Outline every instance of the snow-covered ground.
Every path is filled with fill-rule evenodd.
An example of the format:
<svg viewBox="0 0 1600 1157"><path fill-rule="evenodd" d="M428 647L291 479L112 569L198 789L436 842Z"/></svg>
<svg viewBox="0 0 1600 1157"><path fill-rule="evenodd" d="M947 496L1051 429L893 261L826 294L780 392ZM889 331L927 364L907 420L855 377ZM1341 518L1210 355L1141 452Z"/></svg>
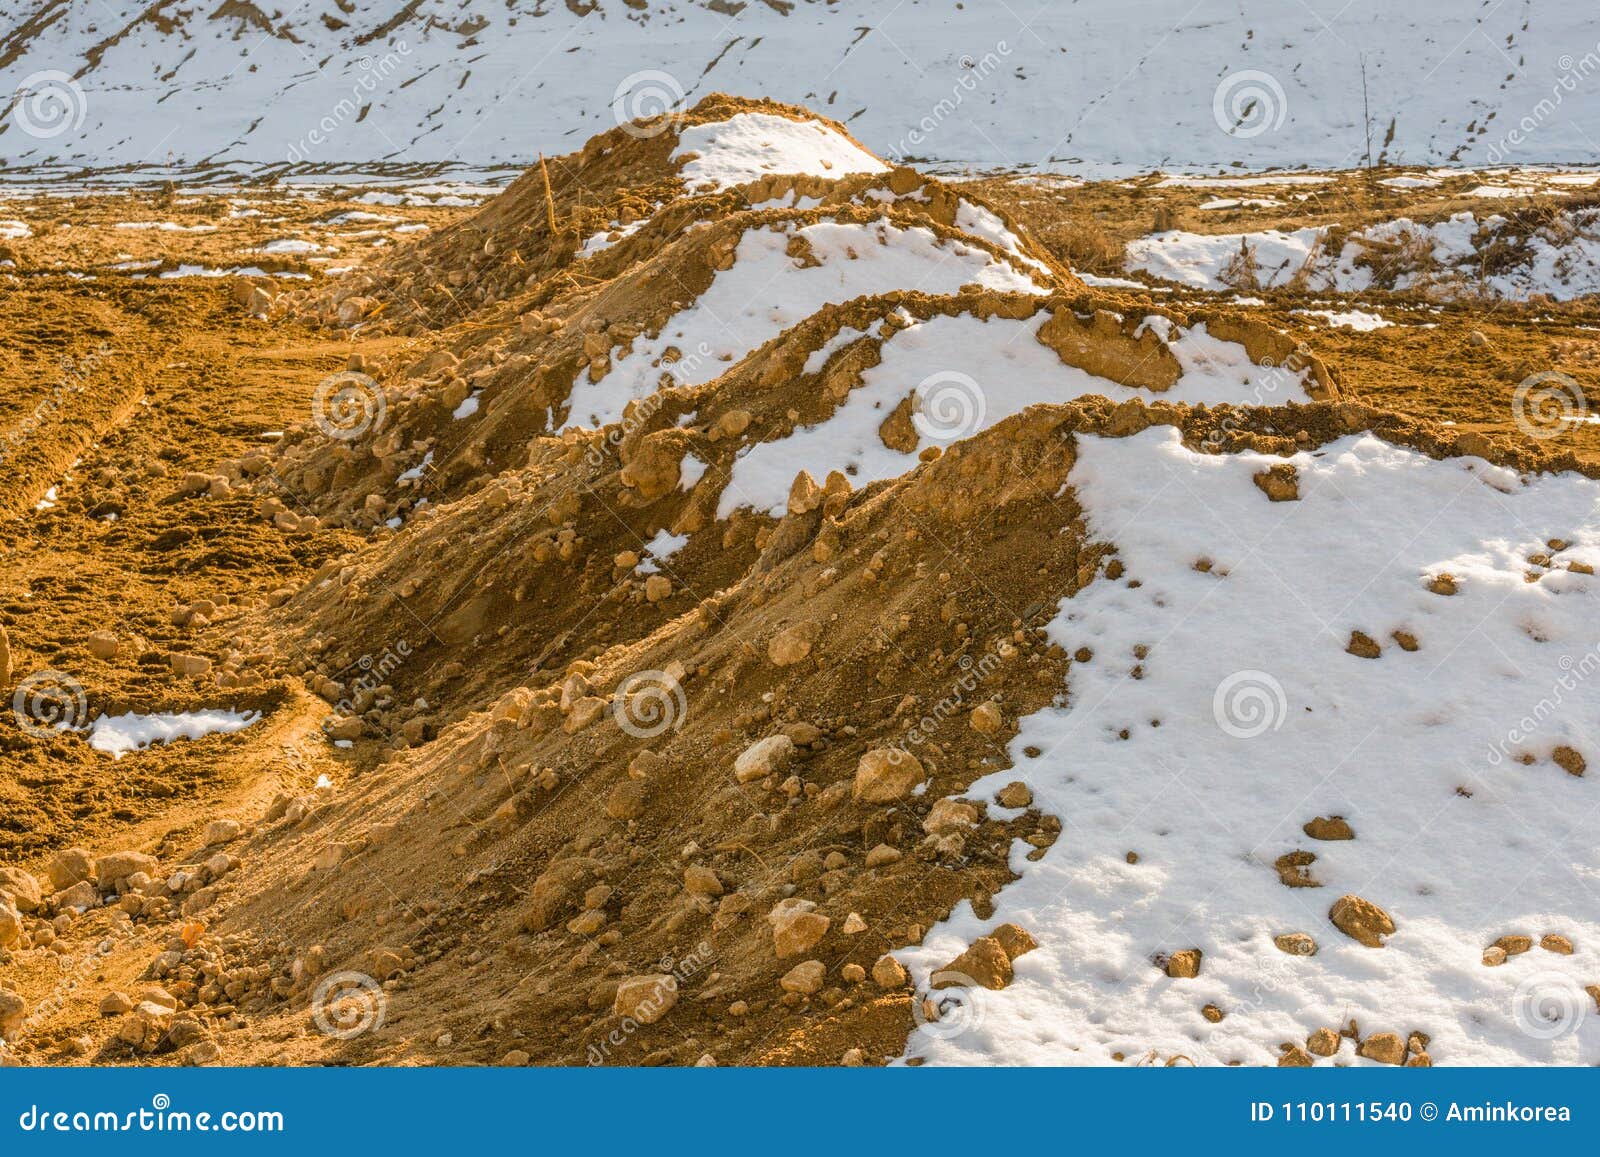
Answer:
<svg viewBox="0 0 1600 1157"><path fill-rule="evenodd" d="M1060 606L1049 635L1069 652L1093 651L1071 669L1070 702L1025 718L1009 750L1015 765L974 784L967 794L982 799L1019 777L1063 824L1061 838L1037 864L1014 854L1021 881L1000 892L993 918L979 921L965 903L918 948L899 952L920 983L989 927L1015 920L1038 939L1006 991L966 990L957 1007L912 1034L907 1053L939 1063L1099 1064L1181 1054L1198 1063L1274 1064L1279 1042L1303 1043L1318 1026L1429 1035L1435 1064L1592 1063L1600 1053L1600 1017L1584 987L1600 980L1600 861L1593 836L1600 781L1570 774L1551 759L1560 744L1593 756L1600 681L1594 578L1566 566L1600 563L1600 484L1574 475L1524 478L1474 459L1436 461L1361 434L1295 457L1300 500L1271 503L1251 479L1281 458L1195 454L1165 427L1127 439L1082 438L1072 480L1094 538L1115 544L1125 577L1101 577ZM1382 947L1365 947L1333 927L1328 909L1347 892L1384 907L1396 927ZM1273 863L1289 851L1312 852L1315 887L1285 887ZM1198 978L1172 979L1154 961L1191 947L1204 952ZM1493 968L1483 951L1506 935L1530 935L1536 947ZM1312 840L1301 826L1316 817L1344 816L1354 840ZM1273 938L1301 931L1316 941L1315 955L1287 955ZM1353 630L1381 645L1377 659L1346 652ZM1571 956L1537 947L1546 933L1570 939ZM1457 594L1433 593L1427 584L1442 572L1455 577ZM1360 1063L1346 1039L1335 1061ZM1217 1024L1201 1014L1208 1003L1225 1013Z"/></svg>
<svg viewBox="0 0 1600 1157"><path fill-rule="evenodd" d="M321 6L169 6L17 0L4 23L0 155L7 168L53 161L127 166L233 161L343 165L445 161L527 163L539 152L560 154L613 123L720 90L809 104L843 121L875 154L981 167L1033 165L1101 170L1345 167L1365 161L1368 137L1389 162L1410 164L1591 163L1600 103L1593 15L1583 4L1491 4L1249 0L1086 0L1070 5L1034 0L907 0L893 5L857 0L718 5L684 2L488 5L467 0L421 0L400 6L351 6L327 21ZM9 100L22 82L45 99Z"/></svg>
<svg viewBox="0 0 1600 1157"><path fill-rule="evenodd" d="M1289 232L1274 230L1228 234L1201 234L1178 230L1152 234L1129 243L1125 257L1126 269L1199 289L1221 292L1237 288L1278 288L1295 284L1314 292L1360 293L1375 287L1370 261L1398 248L1408 269L1394 280L1394 290L1420 288L1447 276L1476 287L1480 282L1480 260L1485 249L1509 235L1505 216L1462 213L1428 225L1402 217L1347 234L1336 250L1328 227L1312 226ZM1527 234L1525 259L1481 280L1482 287L1497 296L1521 300L1540 293L1561 301L1600 292L1600 215L1589 209L1562 214L1558 223Z"/></svg>
<svg viewBox="0 0 1600 1157"><path fill-rule="evenodd" d="M781 517L794 476L804 469L820 480L836 469L848 475L855 488L912 470L926 446L949 446L1035 404L1067 401L1093 393L1115 401L1156 399L1152 391L1125 386L1066 364L1036 336L1051 315L1044 312L1029 320L981 319L969 315L939 316L898 330L883 344L880 363L863 372L862 382L827 420L781 439L754 444L737 461L719 502L719 519L746 505ZM1172 403L1209 404L1308 401L1301 375L1253 364L1242 345L1211 338L1203 324L1182 332L1158 315L1145 322L1166 339L1184 374L1160 399ZM878 429L909 392L915 399L912 421L919 441L914 450L898 451L884 444Z"/></svg>
<svg viewBox="0 0 1600 1157"><path fill-rule="evenodd" d="M939 237L924 227L904 228L887 222L863 224L825 220L789 231L779 226L747 230L738 242L732 267L717 274L710 287L691 305L669 320L656 336L637 338L630 353L619 354L599 381L591 381L587 368L579 373L569 399L568 426L597 426L621 420L627 403L655 392L664 373L677 385L696 385L717 377L729 364L826 305L898 289L950 294L969 283L1000 291L1045 292L1029 273L977 246ZM804 243L812 257L809 263L790 255L790 245Z"/></svg>

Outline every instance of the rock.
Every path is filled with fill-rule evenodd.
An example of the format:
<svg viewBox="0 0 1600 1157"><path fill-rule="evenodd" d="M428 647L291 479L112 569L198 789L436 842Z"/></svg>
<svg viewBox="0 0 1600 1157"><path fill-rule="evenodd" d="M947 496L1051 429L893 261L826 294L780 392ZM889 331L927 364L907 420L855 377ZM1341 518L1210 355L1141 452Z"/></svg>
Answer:
<svg viewBox="0 0 1600 1157"><path fill-rule="evenodd" d="M524 928L531 932L540 932L552 927L578 905L587 888L594 882L599 864L591 859L573 857L552 862L534 881L528 909L524 913L522 921Z"/></svg>
<svg viewBox="0 0 1600 1157"><path fill-rule="evenodd" d="M405 970L405 960L395 950L384 948L372 948L367 954L366 960L368 973L381 983L393 978Z"/></svg>
<svg viewBox="0 0 1600 1157"><path fill-rule="evenodd" d="M133 851L123 851L100 857L96 862L95 874L102 889L111 889L129 877L141 872L153 878L159 871L159 863L155 856Z"/></svg>
<svg viewBox="0 0 1600 1157"><path fill-rule="evenodd" d="M622 821L637 820L645 814L647 801L648 785L646 781L630 779L623 779L616 784L607 798L606 813L612 819Z"/></svg>
<svg viewBox="0 0 1600 1157"><path fill-rule="evenodd" d="M1204 952L1199 949L1186 949L1172 953L1167 962L1165 970L1168 976L1174 978L1194 978L1199 976Z"/></svg>
<svg viewBox="0 0 1600 1157"><path fill-rule="evenodd" d="M993 735L999 730L1003 722L1001 713L993 702L985 702L974 708L969 715L969 724L973 730L985 735Z"/></svg>
<svg viewBox="0 0 1600 1157"><path fill-rule="evenodd" d="M47 868L47 875L54 891L61 891L90 878L93 874L94 863L93 858L88 851L82 848L74 847L58 852L51 860Z"/></svg>
<svg viewBox="0 0 1600 1157"><path fill-rule="evenodd" d="M1572 943L1567 937L1557 934L1547 934L1541 937L1539 944L1542 949L1564 955L1571 955L1575 951Z"/></svg>
<svg viewBox="0 0 1600 1157"><path fill-rule="evenodd" d="M1280 464L1254 474L1253 483L1273 502L1293 501L1299 499L1297 471L1293 465Z"/></svg>
<svg viewBox="0 0 1600 1157"><path fill-rule="evenodd" d="M1346 820L1340 816L1319 817L1306 822L1302 829L1309 838L1325 841L1351 840L1355 838L1355 834Z"/></svg>
<svg viewBox="0 0 1600 1157"><path fill-rule="evenodd" d="M884 844L878 844L869 851L865 858L866 868L873 869L898 862L901 858L901 854L897 848Z"/></svg>
<svg viewBox="0 0 1600 1157"><path fill-rule="evenodd" d="M857 963L848 963L840 969L840 978L848 983L855 984L863 982L867 976L866 969Z"/></svg>
<svg viewBox="0 0 1600 1157"><path fill-rule="evenodd" d="M930 988L967 987L975 984L994 991L1009 986L1013 976L1011 961L1001 944L994 937L986 936L977 939L962 953L930 977Z"/></svg>
<svg viewBox="0 0 1600 1157"><path fill-rule="evenodd" d="M1505 963L1508 955L1504 949L1497 946L1490 946L1483 950L1481 959L1484 966L1489 967L1498 967Z"/></svg>
<svg viewBox="0 0 1600 1157"><path fill-rule="evenodd" d="M844 1067L860 1067L866 1064L866 1055L863 1049L854 1047L845 1051L841 1058L840 1064Z"/></svg>
<svg viewBox="0 0 1600 1157"><path fill-rule="evenodd" d="M141 1003L124 1016L118 1030L118 1039L129 1046L144 1052L153 1052L161 1045L172 1023L174 1014L172 1009L148 1001Z"/></svg>
<svg viewBox="0 0 1600 1157"><path fill-rule="evenodd" d="M1387 912L1372 902L1352 894L1347 894L1334 903L1329 912L1329 920L1342 932L1366 946L1376 948L1384 946L1383 937L1396 931L1394 922Z"/></svg>
<svg viewBox="0 0 1600 1157"><path fill-rule="evenodd" d="M685 870L683 879L685 890L693 895L716 897L724 894L725 887L715 871L702 865L692 865Z"/></svg>
<svg viewBox="0 0 1600 1157"><path fill-rule="evenodd" d="M525 1067L531 1062L531 1056L526 1051L513 1049L504 1054L497 1063L501 1067Z"/></svg>
<svg viewBox="0 0 1600 1157"><path fill-rule="evenodd" d="M183 1060L186 1065L197 1067L220 1063L223 1056L221 1046L213 1040L206 1038L198 1041L189 1047L183 1054Z"/></svg>
<svg viewBox="0 0 1600 1157"><path fill-rule="evenodd" d="M831 919L815 911L815 903L808 900L790 898L779 902L767 916L772 929L775 953L780 958L795 955L808 950L822 940L831 924Z"/></svg>
<svg viewBox="0 0 1600 1157"><path fill-rule="evenodd" d="M911 753L899 748L878 748L866 752L860 759L855 775L852 792L853 798L860 802L871 804L891 803L907 797L927 778L921 762Z"/></svg>
<svg viewBox="0 0 1600 1157"><path fill-rule="evenodd" d="M1286 1044L1282 1046L1282 1054L1277 1062L1279 1067L1313 1067L1315 1062L1311 1055L1298 1045Z"/></svg>
<svg viewBox="0 0 1600 1157"><path fill-rule="evenodd" d="M26 1018L27 1004L20 995L9 989L0 986L0 1040L12 1040L20 1031Z"/></svg>
<svg viewBox="0 0 1600 1157"><path fill-rule="evenodd" d="M1303 932L1292 932L1279 935L1274 938L1274 943L1281 951L1294 956L1313 956L1317 951L1316 941L1308 934Z"/></svg>
<svg viewBox="0 0 1600 1157"><path fill-rule="evenodd" d="M1444 596L1452 596L1458 593L1458 584L1452 575L1446 574L1440 574L1431 579L1427 585L1427 589L1432 593Z"/></svg>
<svg viewBox="0 0 1600 1157"><path fill-rule="evenodd" d="M1552 752L1552 760L1571 776L1580 777L1586 772L1586 762L1584 758L1576 749L1566 745L1558 745Z"/></svg>
<svg viewBox="0 0 1600 1157"><path fill-rule="evenodd" d="M1387 1064L1400 1065L1404 1062L1406 1054L1405 1043L1398 1034L1389 1032L1372 1034L1361 1042L1357 1051L1360 1056Z"/></svg>
<svg viewBox="0 0 1600 1157"><path fill-rule="evenodd" d="M970 802L952 797L945 797L936 801L922 825L925 832L936 834L970 829L977 826L979 819L979 809Z"/></svg>
<svg viewBox="0 0 1600 1157"><path fill-rule="evenodd" d="M825 966L820 960L808 960L795 966L780 979L780 986L787 992L792 992L804 995L812 995L820 991L825 977Z"/></svg>
<svg viewBox="0 0 1600 1157"><path fill-rule="evenodd" d="M868 926L866 921L856 912L852 911L845 919L841 928L842 933L846 935L856 935L867 930Z"/></svg>
<svg viewBox="0 0 1600 1157"><path fill-rule="evenodd" d="M208 823L204 830L202 838L203 846L208 848L221 845L232 841L240 834L241 826L238 821L230 819L218 819Z"/></svg>
<svg viewBox="0 0 1600 1157"><path fill-rule="evenodd" d="M735 778L740 783L746 783L772 775L780 774L787 769L795 751L795 744L787 734L777 734L758 741L745 749L735 760L734 769Z"/></svg>
<svg viewBox="0 0 1600 1157"><path fill-rule="evenodd" d="M1366 659L1378 659L1381 655L1381 647L1377 642L1363 632L1357 630L1352 632L1345 649L1347 653Z"/></svg>
<svg viewBox="0 0 1600 1157"><path fill-rule="evenodd" d="M663 1018L677 1002L679 994L677 978L669 974L648 974L629 977L620 982L613 1003L613 1014L647 1025L655 1023Z"/></svg>
<svg viewBox="0 0 1600 1157"><path fill-rule="evenodd" d="M1524 935L1513 934L1500 937L1494 944L1500 948L1509 956L1518 955L1530 951L1533 945L1531 937Z"/></svg>
<svg viewBox="0 0 1600 1157"><path fill-rule="evenodd" d="M1024 929L1014 923L1006 923L999 926L989 933L1001 946L1012 961L1038 947L1036 940Z"/></svg>
<svg viewBox="0 0 1600 1157"><path fill-rule="evenodd" d="M809 621L801 621L790 625L777 633L770 641L768 647L768 659L776 666L785 667L798 663L810 655L815 640L820 631L819 625Z"/></svg>
<svg viewBox="0 0 1600 1157"><path fill-rule="evenodd" d="M1219 1023L1224 1019L1226 1015L1222 1009L1213 1003L1208 1003L1202 1007L1201 1012L1202 1016L1209 1022L1214 1024Z"/></svg>
<svg viewBox="0 0 1600 1157"><path fill-rule="evenodd" d="M1485 347L1490 344L1489 339L1479 330L1475 329L1469 332L1468 339L1468 344L1473 347Z"/></svg>
<svg viewBox="0 0 1600 1157"><path fill-rule="evenodd" d="M0 894L0 951L12 949L22 941L25 929L22 916L9 897Z"/></svg>
<svg viewBox="0 0 1600 1157"><path fill-rule="evenodd" d="M1432 1062L1431 1057L1426 1051L1412 1054L1404 1061L1405 1067L1432 1067Z"/></svg>
<svg viewBox="0 0 1600 1157"><path fill-rule="evenodd" d="M364 732L364 720L358 715L331 716L324 724L324 731L329 740L336 742L350 742L360 739Z"/></svg>
<svg viewBox="0 0 1600 1157"><path fill-rule="evenodd" d="M1303 850L1296 850L1280 856L1275 862L1274 866L1279 875L1281 883L1288 887L1320 887L1322 883L1312 877L1309 869L1316 859L1316 854Z"/></svg>
<svg viewBox="0 0 1600 1157"><path fill-rule="evenodd" d="M30 873L19 867L0 865L0 897L9 897L15 908L21 913L34 913L42 903L43 892L37 879Z"/></svg>
<svg viewBox="0 0 1600 1157"><path fill-rule="evenodd" d="M86 646L92 656L104 660L111 660L116 657L119 647L119 638L114 632L101 630L91 633L86 640Z"/></svg>
<svg viewBox="0 0 1600 1157"><path fill-rule="evenodd" d="M1014 781L1002 787L996 794L996 802L1007 809L1025 809L1033 804L1033 793L1028 786L1020 781Z"/></svg>
<svg viewBox="0 0 1600 1157"><path fill-rule="evenodd" d="M209 673L212 663L208 657L185 653L174 652L169 655L169 663L172 671L176 674L183 677L198 677Z"/></svg>
<svg viewBox="0 0 1600 1157"><path fill-rule="evenodd" d="M654 574L647 577L644 584L644 593L647 601L653 604L662 602L672 594L672 582L667 576L660 574Z"/></svg>
<svg viewBox="0 0 1600 1157"><path fill-rule="evenodd" d="M130 997L120 992L113 991L107 994L99 1004L99 1011L101 1016L119 1016L125 1014L133 1009L134 1003Z"/></svg>
<svg viewBox="0 0 1600 1157"><path fill-rule="evenodd" d="M574 734L601 717L609 705L609 700L596 696L585 696L574 701L562 725L563 731L568 734Z"/></svg>
<svg viewBox="0 0 1600 1157"><path fill-rule="evenodd" d="M907 981L907 974L903 965L892 956L885 954L876 961L871 971L872 980L883 989L894 989L903 987Z"/></svg>
<svg viewBox="0 0 1600 1157"><path fill-rule="evenodd" d="M1338 1052L1341 1041L1340 1034L1335 1030L1325 1026L1314 1031L1308 1039L1306 1045L1307 1051L1317 1056L1330 1057Z"/></svg>
<svg viewBox="0 0 1600 1157"><path fill-rule="evenodd" d="M83 880L69 888L56 893L52 898L52 903L58 911L72 910L82 912L97 906L100 901L99 890L91 880Z"/></svg>

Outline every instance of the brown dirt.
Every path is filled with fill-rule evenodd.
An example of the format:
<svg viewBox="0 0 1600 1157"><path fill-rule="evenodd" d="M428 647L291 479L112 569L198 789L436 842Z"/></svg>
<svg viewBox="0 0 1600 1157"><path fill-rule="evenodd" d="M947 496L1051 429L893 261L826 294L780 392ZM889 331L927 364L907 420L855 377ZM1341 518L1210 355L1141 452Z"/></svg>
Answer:
<svg viewBox="0 0 1600 1157"><path fill-rule="evenodd" d="M1085 541L1067 479L1080 433L1120 436L1168 423L1195 447L1288 454L1363 429L1433 456L1475 453L1520 469L1600 469L1593 427L1534 443L1510 419L1516 383L1551 367L1600 387L1592 305L1437 306L1385 300L1386 317L1436 326L1351 333L1290 312L1312 301L1288 291L1247 312L1198 295L1082 291L1066 268L1147 229L1157 210L1184 219L1217 192L1112 183L1065 190L998 177L878 211L949 231L955 196L980 196L1036 237L1062 288L1048 300L904 293L827 308L703 386L672 388L615 435L551 435L542 417L579 370L591 319L648 329L707 279L718 251L753 221L859 215L867 188L917 188L908 173L833 183L774 180L754 191L687 198L665 164L671 133L639 141L618 132L550 165L550 201L538 168L483 210L357 205L342 191L314 201L262 194L289 225L229 217L211 201L99 199L6 204L36 235L8 245L18 267L0 297L0 426L9 434L0 503L0 606L16 678L51 669L71 676L96 711L248 707L266 718L242 733L156 747L114 763L69 733L39 739L0 714L0 861L40 874L57 848L144 849L205 885L157 903L107 904L0 955L0 979L37 1013L14 1048L22 1063L177 1063L200 1058L191 1044L135 1052L97 1008L105 993L165 985L228 1063L496 1063L515 1050L535 1063L836 1064L853 1048L872 1064L900 1054L914 1018L910 987L841 974L911 942L965 898L982 914L1010 877L1006 853L1018 837L1043 854L1061 825L1037 809L955 833L923 830L932 805L1003 765L1017 719L1062 695L1074 665L1038 629L1085 582L1118 580L1113 545ZM740 450L824 418L877 358L882 339L858 341L811 375L800 368L837 330L904 312L1028 316L1042 308L1079 315L1085 341L1060 340L1062 359L1149 390L1149 403L1040 405L888 482L798 496L787 516L715 518L715 494L661 485L691 449L718 479ZM249 317L229 281L140 279L106 267L122 259L232 266L263 240L313 228L351 208L432 222L437 232L346 279L272 280L269 317ZM1165 349L1133 334L1152 311L1245 343L1256 360L1302 358L1323 400L1301 407L1192 409L1160 401ZM394 399L382 437L332 446L308 427L311 389L355 354ZM1353 223L1419 206L1357 174L1300 207L1204 217L1220 228L1291 227L1335 207ZM879 806L852 801L849 784L865 751L912 748L930 777L926 793ZM355 996L383 1020L346 1039L316 1024L316 993L345 971L385 982ZM612 1014L619 980L659 972L677 977L677 1005L651 1025ZM831 923L815 946L778 959L767 913L789 899L810 900ZM617 558L665 527L691 536L654 589ZM741 785L733 762L752 742L778 733L797 742L790 765ZM576 269L580 238L666 201L647 227ZM441 394L471 376L488 388L479 420L441 429ZM203 870L202 829L219 816L242 821L221 869ZM617 720L654 717L627 694L665 686L670 726L642 736ZM108 225L156 215L178 223L232 222L216 232L110 233ZM821 207L728 217L790 187L825 198ZM435 459L402 508L385 487L426 445ZM807 958L826 967L820 992L785 997L778 979ZM450 371L414 380L408 370L442 346L460 359ZM180 494L189 471L228 480L215 496ZM347 747L325 736L330 703L355 724ZM173 652L212 659L207 677L174 675ZM775 635L810 643L798 662L773 662ZM120 638L115 659L94 658L87 638L104 629ZM999 730L971 726L973 706L995 705ZM1442 214L1464 190L1451 184L1426 202ZM696 111L704 119L748 106L726 101ZM341 324L340 303L371 301Z"/></svg>

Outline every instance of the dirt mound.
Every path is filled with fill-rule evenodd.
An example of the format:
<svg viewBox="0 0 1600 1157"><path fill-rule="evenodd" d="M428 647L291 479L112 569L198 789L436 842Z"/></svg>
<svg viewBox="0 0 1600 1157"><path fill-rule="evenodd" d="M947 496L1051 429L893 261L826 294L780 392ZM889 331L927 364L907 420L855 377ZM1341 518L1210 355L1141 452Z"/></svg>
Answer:
<svg viewBox="0 0 1600 1157"><path fill-rule="evenodd" d="M844 202L877 186L848 179L853 171L878 176L878 186L891 179L903 194L932 183L911 169L893 170L865 151L843 126L799 107L714 93L684 112L625 124L590 139L580 151L542 159L478 213L363 274L332 297L315 299L329 319L338 318L338 304L349 298L362 299L360 317L396 324L407 333L435 332L485 307L535 291L523 308L543 308L545 299L576 284L591 284L607 275L606 264L584 264L614 237L643 231L658 244L704 221L716 221L759 205ZM717 128L753 123L756 135L726 142L713 155L735 158L734 166L697 178L695 148L715 148ZM792 125L802 136L784 131Z"/></svg>

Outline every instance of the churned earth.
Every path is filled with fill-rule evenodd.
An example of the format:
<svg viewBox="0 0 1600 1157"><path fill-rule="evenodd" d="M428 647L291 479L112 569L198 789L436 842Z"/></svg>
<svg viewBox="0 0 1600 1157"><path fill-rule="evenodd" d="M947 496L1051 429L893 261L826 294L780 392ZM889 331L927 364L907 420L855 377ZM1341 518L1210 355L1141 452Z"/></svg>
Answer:
<svg viewBox="0 0 1600 1157"><path fill-rule="evenodd" d="M1600 527L1600 446L1587 399L1600 382L1584 173L1401 171L1077 183L1015 173L940 180L879 160L839 125L791 107L713 95L678 119L620 127L496 190L458 182L71 192L13 189L0 203L3 657L9 708L0 719L0 1037L19 1064L1593 1063L1600 1055L1600 925L1593 917L1591 687Z"/></svg>

